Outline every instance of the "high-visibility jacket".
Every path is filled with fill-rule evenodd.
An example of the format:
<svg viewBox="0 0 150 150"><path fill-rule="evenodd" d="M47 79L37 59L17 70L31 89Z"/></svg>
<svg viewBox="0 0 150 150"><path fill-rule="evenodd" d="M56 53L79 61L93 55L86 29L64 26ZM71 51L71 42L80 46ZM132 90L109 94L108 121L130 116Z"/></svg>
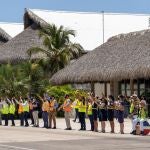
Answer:
<svg viewBox="0 0 150 150"><path fill-rule="evenodd" d="M23 112L29 112L29 104L27 102L27 104L23 106Z"/></svg>
<svg viewBox="0 0 150 150"><path fill-rule="evenodd" d="M130 113L133 113L134 109L134 105L135 104L131 103L130 108Z"/></svg>
<svg viewBox="0 0 150 150"><path fill-rule="evenodd" d="M88 115L92 115L92 104L90 103L88 103L88 109L87 113Z"/></svg>
<svg viewBox="0 0 150 150"><path fill-rule="evenodd" d="M3 104L2 113L3 114L8 114L9 112L9 105L7 104Z"/></svg>
<svg viewBox="0 0 150 150"><path fill-rule="evenodd" d="M64 101L63 110L66 112L71 112L72 109L70 99L68 99ZM70 104L67 104L68 103Z"/></svg>
<svg viewBox="0 0 150 150"><path fill-rule="evenodd" d="M86 106L87 105L83 104L82 100L80 103L79 101L79 107L78 111L81 112L86 112Z"/></svg>
<svg viewBox="0 0 150 150"><path fill-rule="evenodd" d="M15 106L15 104L10 104L9 109L9 113L11 114L15 114L15 109L16 111Z"/></svg>
<svg viewBox="0 0 150 150"><path fill-rule="evenodd" d="M76 100L72 103L74 103L73 108L78 109L79 107L79 100L78 99L74 99Z"/></svg>
<svg viewBox="0 0 150 150"><path fill-rule="evenodd" d="M141 108L139 111L139 116L137 116L141 119L146 119L148 115L148 113L146 109L147 108Z"/></svg>
<svg viewBox="0 0 150 150"><path fill-rule="evenodd" d="M19 115L21 113L23 113L23 107L21 103L19 105L18 111Z"/></svg>

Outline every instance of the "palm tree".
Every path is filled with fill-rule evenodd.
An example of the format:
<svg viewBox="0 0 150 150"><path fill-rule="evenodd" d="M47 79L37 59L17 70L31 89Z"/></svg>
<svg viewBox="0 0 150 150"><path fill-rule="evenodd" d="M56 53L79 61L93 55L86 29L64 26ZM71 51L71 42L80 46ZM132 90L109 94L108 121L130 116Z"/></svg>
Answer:
<svg viewBox="0 0 150 150"><path fill-rule="evenodd" d="M22 75L20 71L20 68L17 66L13 66L9 64L5 64L7 65L1 65L0 68L0 95L3 96L7 96L11 97L15 96L19 97L21 95L25 95L28 91L28 84L26 84L26 80L28 79L22 77Z"/></svg>
<svg viewBox="0 0 150 150"><path fill-rule="evenodd" d="M46 56L46 58L39 62L45 67L44 70L48 71L50 74L51 75L58 71L59 70L65 67L71 60L72 59L80 57L83 53L84 50L80 44L74 43L71 42L70 39L71 36L75 36L75 32L76 31L67 29L62 26L58 27L55 26L57 25L51 24L53 25L49 25L46 27L41 29L41 30L38 37L43 38L43 46L44 44L45 48L34 47L28 50L27 53L31 56L32 54L39 53L39 52L45 54Z"/></svg>

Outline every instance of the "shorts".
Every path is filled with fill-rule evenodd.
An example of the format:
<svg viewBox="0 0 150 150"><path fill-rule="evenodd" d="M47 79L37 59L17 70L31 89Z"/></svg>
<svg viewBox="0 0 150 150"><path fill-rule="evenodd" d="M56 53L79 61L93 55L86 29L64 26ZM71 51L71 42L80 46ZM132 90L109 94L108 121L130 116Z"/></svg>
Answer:
<svg viewBox="0 0 150 150"><path fill-rule="evenodd" d="M114 119L114 110L112 109L108 109L107 112L107 117L109 121L113 121Z"/></svg>
<svg viewBox="0 0 150 150"><path fill-rule="evenodd" d="M98 117L98 111L96 110L94 110L92 111L93 115L93 120L96 121L97 121Z"/></svg>
<svg viewBox="0 0 150 150"><path fill-rule="evenodd" d="M105 109L100 109L99 113L100 111L99 117L99 121L107 121L107 110Z"/></svg>
<svg viewBox="0 0 150 150"><path fill-rule="evenodd" d="M118 111L118 122L120 123L124 123L124 112L122 111Z"/></svg>

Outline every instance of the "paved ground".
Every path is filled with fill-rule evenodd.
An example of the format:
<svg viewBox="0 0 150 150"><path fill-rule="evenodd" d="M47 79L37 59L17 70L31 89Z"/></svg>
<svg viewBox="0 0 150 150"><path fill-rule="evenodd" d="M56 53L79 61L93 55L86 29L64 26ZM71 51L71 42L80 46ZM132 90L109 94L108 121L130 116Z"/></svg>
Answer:
<svg viewBox="0 0 150 150"><path fill-rule="evenodd" d="M30 127L27 128L23 127L19 127L19 123L17 120L17 126L15 127L8 127L0 126L0 150L51 150L49 149L56 150L110 150L125 150L130 149L135 150L133 149L140 150L149 150L150 148L150 136L133 136L129 134L131 126L130 120L125 120L125 133L127 134L122 135L118 134L119 130L119 127L117 121L116 124L116 133L114 134L110 134L109 131L110 131L109 124L107 124L107 133L96 133L88 131L78 131L79 127L80 127L79 123L73 123L72 121L72 126L74 130L70 131L64 131L65 125L64 119L57 119L57 125L58 129L55 130L53 129L36 128ZM87 119L87 129L89 129L89 123ZM42 127L42 122L41 120L40 126ZM100 124L99 127L100 129Z"/></svg>

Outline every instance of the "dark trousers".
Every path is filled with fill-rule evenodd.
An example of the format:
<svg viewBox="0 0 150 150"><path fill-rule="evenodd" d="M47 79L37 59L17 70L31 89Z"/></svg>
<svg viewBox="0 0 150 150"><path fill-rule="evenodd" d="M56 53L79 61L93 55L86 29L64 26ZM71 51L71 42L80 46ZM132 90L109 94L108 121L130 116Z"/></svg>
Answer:
<svg viewBox="0 0 150 150"><path fill-rule="evenodd" d="M10 115L10 119L12 122L12 126L15 126L14 118L14 114L8 114Z"/></svg>
<svg viewBox="0 0 150 150"><path fill-rule="evenodd" d="M28 119L29 112L24 112L24 116L25 126L29 126Z"/></svg>
<svg viewBox="0 0 150 150"><path fill-rule="evenodd" d="M20 113L19 115L20 119L20 126L24 126L24 113Z"/></svg>
<svg viewBox="0 0 150 150"><path fill-rule="evenodd" d="M8 126L8 114L3 114L3 117L5 121L5 126Z"/></svg>
<svg viewBox="0 0 150 150"><path fill-rule="evenodd" d="M88 115L90 121L91 127L91 131L94 131L94 120L93 115Z"/></svg>
<svg viewBox="0 0 150 150"><path fill-rule="evenodd" d="M48 128L48 112L47 111L43 111L42 113L42 117L44 122L44 127L47 128Z"/></svg>
<svg viewBox="0 0 150 150"><path fill-rule="evenodd" d="M79 119L81 126L81 130L86 130L85 116L85 112L79 112Z"/></svg>
<svg viewBox="0 0 150 150"><path fill-rule="evenodd" d="M79 119L79 114L78 109L75 108L75 118L74 120L75 122L78 117Z"/></svg>
<svg viewBox="0 0 150 150"><path fill-rule="evenodd" d="M33 115L32 114L33 110L30 110L29 114L30 112L31 124L35 124L34 123Z"/></svg>

